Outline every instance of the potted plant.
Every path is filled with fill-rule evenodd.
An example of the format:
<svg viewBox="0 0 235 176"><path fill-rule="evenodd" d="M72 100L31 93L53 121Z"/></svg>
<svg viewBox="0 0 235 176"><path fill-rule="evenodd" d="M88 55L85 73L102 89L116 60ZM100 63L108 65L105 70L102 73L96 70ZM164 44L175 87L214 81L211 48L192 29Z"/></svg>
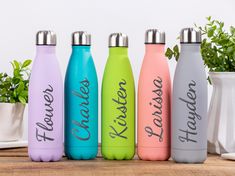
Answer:
<svg viewBox="0 0 235 176"><path fill-rule="evenodd" d="M205 66L209 69L209 75L208 80L213 86L213 91L208 114L208 130L207 134L208 142L208 153L215 153L220 154L222 153L235 152L235 85L235 29L232 25L229 31L224 30L224 23L217 20L212 20L210 16L207 19L207 24L203 27L195 25L201 31L203 36L205 36L201 44L201 52L204 62ZM166 52L166 56L170 59L174 56L178 61L179 53L179 48L177 44L173 49L168 48Z"/></svg>
<svg viewBox="0 0 235 176"><path fill-rule="evenodd" d="M26 60L22 63L14 60L11 64L13 68L13 73L11 77L6 73L0 73L0 141L13 141L18 140L22 137L23 131L23 115L26 103L28 102L28 95L29 73L30 75L29 65L31 64L31 60Z"/></svg>

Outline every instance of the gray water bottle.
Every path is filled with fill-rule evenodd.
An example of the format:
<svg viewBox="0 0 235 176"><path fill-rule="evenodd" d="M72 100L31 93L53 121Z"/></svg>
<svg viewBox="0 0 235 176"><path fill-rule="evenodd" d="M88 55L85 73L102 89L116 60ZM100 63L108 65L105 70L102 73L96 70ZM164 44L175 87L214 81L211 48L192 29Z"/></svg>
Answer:
<svg viewBox="0 0 235 176"><path fill-rule="evenodd" d="M205 161L207 156L207 86L207 80L203 62L200 52L201 35L200 31L197 31L192 28L185 28L181 30L180 39L181 47L181 51L178 62L176 68L174 78L173 88L172 111L172 140L171 153L173 160L177 162L190 163L201 163Z"/></svg>

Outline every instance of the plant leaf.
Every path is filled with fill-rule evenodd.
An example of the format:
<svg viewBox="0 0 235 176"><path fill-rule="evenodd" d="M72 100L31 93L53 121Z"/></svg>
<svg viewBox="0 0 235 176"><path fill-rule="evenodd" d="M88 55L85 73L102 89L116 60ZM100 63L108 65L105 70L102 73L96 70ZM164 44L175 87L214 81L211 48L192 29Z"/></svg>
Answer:
<svg viewBox="0 0 235 176"><path fill-rule="evenodd" d="M32 61L33 60L25 60L22 65L22 68L24 68L30 65Z"/></svg>
<svg viewBox="0 0 235 176"><path fill-rule="evenodd" d="M26 101L24 97L20 96L18 98L21 103L26 104Z"/></svg>
<svg viewBox="0 0 235 176"><path fill-rule="evenodd" d="M13 61L14 69L19 69L20 65L18 64L20 63L15 60Z"/></svg>

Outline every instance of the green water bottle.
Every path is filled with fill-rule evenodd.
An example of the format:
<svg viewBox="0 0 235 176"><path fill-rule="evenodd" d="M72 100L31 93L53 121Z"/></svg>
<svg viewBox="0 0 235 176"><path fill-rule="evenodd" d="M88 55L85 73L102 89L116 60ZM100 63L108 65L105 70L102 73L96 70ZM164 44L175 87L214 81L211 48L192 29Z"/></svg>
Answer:
<svg viewBox="0 0 235 176"><path fill-rule="evenodd" d="M127 160L132 159L135 153L135 91L133 74L128 56L128 38L125 34L119 33L114 33L109 36L109 56L106 65L103 77L102 88L102 121L101 125L102 129L102 144L101 148L103 157L106 159Z"/></svg>

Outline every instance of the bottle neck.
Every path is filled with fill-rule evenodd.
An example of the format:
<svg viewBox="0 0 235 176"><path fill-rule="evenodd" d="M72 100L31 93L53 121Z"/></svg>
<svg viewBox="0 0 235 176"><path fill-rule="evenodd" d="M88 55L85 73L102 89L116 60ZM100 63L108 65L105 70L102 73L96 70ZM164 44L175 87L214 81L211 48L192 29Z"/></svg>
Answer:
<svg viewBox="0 0 235 176"><path fill-rule="evenodd" d="M75 52L80 51L78 52L84 51L89 52L91 47L90 46L78 45L72 45L72 49L74 53Z"/></svg>
<svg viewBox="0 0 235 176"><path fill-rule="evenodd" d="M181 44L181 52L200 52L200 48L201 44L197 43L193 44Z"/></svg>
<svg viewBox="0 0 235 176"><path fill-rule="evenodd" d="M126 47L111 47L110 46L109 51L110 56L111 54L120 55L128 55L128 48Z"/></svg>
<svg viewBox="0 0 235 176"><path fill-rule="evenodd" d="M148 53L155 53L158 54L156 53L160 54L163 53L164 54L165 45L163 44L145 44L145 52Z"/></svg>
<svg viewBox="0 0 235 176"><path fill-rule="evenodd" d="M50 54L55 54L55 49L56 47L55 46L45 45L37 45L36 48L37 53Z"/></svg>

